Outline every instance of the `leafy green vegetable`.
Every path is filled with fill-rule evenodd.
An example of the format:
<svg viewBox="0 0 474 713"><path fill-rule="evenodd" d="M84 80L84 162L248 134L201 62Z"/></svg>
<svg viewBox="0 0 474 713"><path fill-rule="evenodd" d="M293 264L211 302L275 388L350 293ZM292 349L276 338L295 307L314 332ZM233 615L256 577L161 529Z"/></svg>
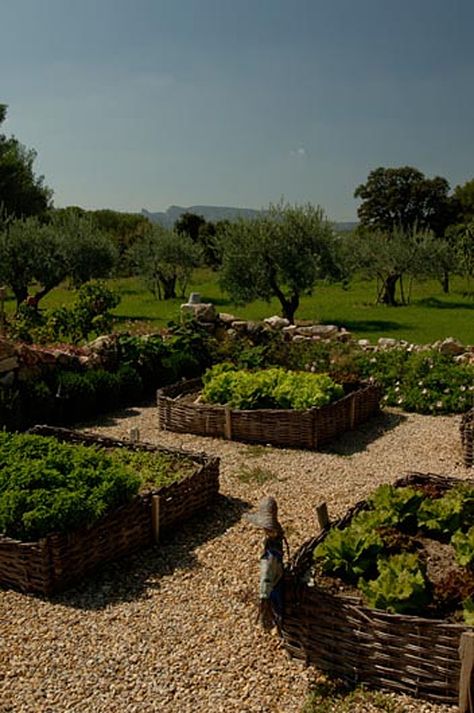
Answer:
<svg viewBox="0 0 474 713"><path fill-rule="evenodd" d="M474 600L471 598L467 598L463 603L463 614L464 620L468 626L474 627Z"/></svg>
<svg viewBox="0 0 474 713"><path fill-rule="evenodd" d="M368 499L369 504L375 509L379 516L380 520L380 525L394 526L398 526L403 529L416 524L416 517L419 506L423 499L422 493L410 487L398 488L388 484L384 484L379 486L372 496Z"/></svg>
<svg viewBox="0 0 474 713"><path fill-rule="evenodd" d="M451 544L454 546L456 559L459 565L464 566L472 566L474 563L474 524L466 534L460 531L455 532L451 539Z"/></svg>
<svg viewBox="0 0 474 713"><path fill-rule="evenodd" d="M25 434L12 434L0 431L0 533L22 540L35 540L54 531L62 532L91 524L107 512L127 502L142 488L163 486L187 476L195 468L192 461L157 452L130 451L125 449L119 449L109 452L93 447L60 443L54 438Z"/></svg>
<svg viewBox="0 0 474 713"><path fill-rule="evenodd" d="M192 474L196 467L194 462L190 459L182 457L178 458L174 455L160 452L134 451L126 449L118 449L109 453L113 461L128 466L137 474L140 479L141 489L150 488L157 488L166 486L184 479Z"/></svg>
<svg viewBox="0 0 474 713"><path fill-rule="evenodd" d="M364 595L370 607L384 610L394 613L416 613L429 602L430 597L427 585L426 573L416 554L410 553L402 553L386 559L380 557L377 563L379 574L378 578L367 582L363 578L359 579L358 586Z"/></svg>
<svg viewBox="0 0 474 713"><path fill-rule="evenodd" d="M230 365L225 363L214 367L205 374L203 380L204 386L201 396L203 402L223 404L238 409L282 408L302 410L326 405L343 396L343 387L335 382L326 374L287 371L278 367L253 372L245 370L236 370Z"/></svg>
<svg viewBox="0 0 474 713"><path fill-rule="evenodd" d="M354 522L343 530L336 528L331 529L325 538L316 548L314 552L314 559L321 564L324 573L338 576L349 582L356 582L359 577L364 575L374 567L377 554L381 551L383 544L380 536L375 529L365 527L366 523Z"/></svg>
<svg viewBox="0 0 474 713"><path fill-rule="evenodd" d="M470 525L474 518L474 488L464 485L458 485L447 492L442 498L434 499L426 498L420 507L418 513L418 521L421 528L431 533L441 536L450 536L460 529L464 529Z"/></svg>

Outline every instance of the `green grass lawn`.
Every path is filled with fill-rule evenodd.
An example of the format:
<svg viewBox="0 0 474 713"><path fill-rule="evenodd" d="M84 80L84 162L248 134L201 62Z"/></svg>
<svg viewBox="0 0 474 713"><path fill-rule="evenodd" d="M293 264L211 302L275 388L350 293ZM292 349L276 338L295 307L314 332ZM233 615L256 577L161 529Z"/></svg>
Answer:
<svg viewBox="0 0 474 713"><path fill-rule="evenodd" d="M374 341L383 336L406 340L416 343L428 343L450 336L455 337L465 344L474 344L474 298L467 295L467 283L460 278L452 278L451 294L444 294L438 282L434 280L413 284L410 305L401 307L388 307L376 304L376 285L372 282L354 280L347 290L338 285L317 285L313 295L303 297L295 318L316 320L324 323L345 326L357 337ZM166 326L169 319L178 319L180 304L187 299L179 298L168 301L157 301L138 278L122 278L109 281L109 285L118 291L121 296L121 302L114 312L117 318L117 328L121 330L140 331L156 330ZM256 301L244 307L235 305L218 287L216 275L209 270L200 269L196 273L186 292L187 296L191 291L200 292L202 301L214 303L218 312L229 312L240 318L258 320L281 312L277 299L270 302ZM40 303L45 309L73 302L74 294L65 288L57 288ZM7 300L7 313L13 310L14 304L12 300Z"/></svg>

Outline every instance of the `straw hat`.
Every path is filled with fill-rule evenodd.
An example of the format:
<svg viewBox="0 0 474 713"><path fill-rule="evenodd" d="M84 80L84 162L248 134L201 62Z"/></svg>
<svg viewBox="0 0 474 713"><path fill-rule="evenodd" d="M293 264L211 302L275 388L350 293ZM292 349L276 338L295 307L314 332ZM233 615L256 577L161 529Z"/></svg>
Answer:
<svg viewBox="0 0 474 713"><path fill-rule="evenodd" d="M273 530L277 530L281 529L280 523L278 522L277 515L278 509L276 500L271 496L267 496L262 498L259 504L257 512L243 515L247 521L256 526L263 529Z"/></svg>

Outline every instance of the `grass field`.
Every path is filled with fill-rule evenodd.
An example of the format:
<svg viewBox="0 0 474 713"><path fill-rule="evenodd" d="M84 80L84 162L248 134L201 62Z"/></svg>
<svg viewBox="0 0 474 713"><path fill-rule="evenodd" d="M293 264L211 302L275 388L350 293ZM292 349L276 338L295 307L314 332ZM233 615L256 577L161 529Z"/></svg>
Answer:
<svg viewBox="0 0 474 713"><path fill-rule="evenodd" d="M431 280L414 284L411 291L411 301L409 305L395 308L375 304L376 294L376 283L358 280L353 281L347 290L338 285L317 285L313 295L303 297L295 318L316 320L324 323L344 326L357 337L376 341L379 337L386 336L418 343L428 343L450 336L458 339L465 344L474 344L474 297L467 294L467 282L459 278L453 278L450 294L445 295L437 281ZM117 328L123 330L151 331L164 327L170 319L177 319L183 298L167 301L156 301L138 278L123 278L109 281L109 285L118 291L121 296L121 302L114 312L117 317ZM197 270L186 292L187 296L191 291L200 292L202 301L214 303L218 312L229 312L240 318L258 320L281 312L277 299L270 302L256 301L247 306L235 305L219 288L215 274L208 270ZM73 293L64 288L57 288L40 303L45 309L71 303L74 297ZM14 303L9 299L6 306L9 313L14 309Z"/></svg>

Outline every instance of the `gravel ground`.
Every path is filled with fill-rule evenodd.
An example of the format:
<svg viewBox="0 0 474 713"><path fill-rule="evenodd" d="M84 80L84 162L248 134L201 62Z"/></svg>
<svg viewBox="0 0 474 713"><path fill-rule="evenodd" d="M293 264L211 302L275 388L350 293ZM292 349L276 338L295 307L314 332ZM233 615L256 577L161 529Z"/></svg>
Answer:
<svg viewBox="0 0 474 713"><path fill-rule="evenodd" d="M342 437L323 453L255 446L159 431L154 406L129 409L82 426L88 430L126 438L131 427L139 427L141 440L210 453L221 457L221 494L215 510L192 520L158 546L118 564L107 566L94 578L49 601L7 590L0 592L0 712L57 713L64 711L122 713L161 711L172 713L291 713L300 711L311 685L318 680L318 672L288 658L276 636L265 632L255 623L261 534L242 519L242 514L268 493L277 497L281 517L292 551L316 533L315 506L325 499L332 518L343 514L349 506L368 495L379 483L392 481L410 469L466 477L471 474L462 465L458 417L434 417L402 414L391 409L356 432ZM432 705L395 695L400 712L451 713L457 708ZM262 484L243 481L242 476L257 468L270 479ZM353 713L369 713L378 709L365 704Z"/></svg>

